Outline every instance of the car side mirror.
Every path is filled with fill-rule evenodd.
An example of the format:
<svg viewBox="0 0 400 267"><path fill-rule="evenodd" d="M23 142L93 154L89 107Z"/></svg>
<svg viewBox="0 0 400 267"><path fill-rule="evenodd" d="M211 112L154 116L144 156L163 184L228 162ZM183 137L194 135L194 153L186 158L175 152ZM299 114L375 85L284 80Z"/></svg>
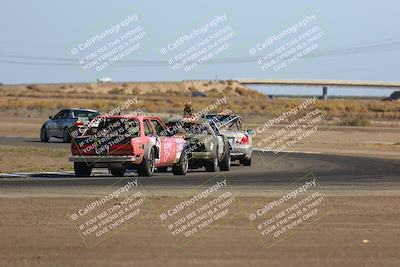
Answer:
<svg viewBox="0 0 400 267"><path fill-rule="evenodd" d="M246 130L247 134L252 135L256 134L255 133L254 130L250 129Z"/></svg>
<svg viewBox="0 0 400 267"><path fill-rule="evenodd" d="M53 119L53 116L49 116L49 119Z"/></svg>

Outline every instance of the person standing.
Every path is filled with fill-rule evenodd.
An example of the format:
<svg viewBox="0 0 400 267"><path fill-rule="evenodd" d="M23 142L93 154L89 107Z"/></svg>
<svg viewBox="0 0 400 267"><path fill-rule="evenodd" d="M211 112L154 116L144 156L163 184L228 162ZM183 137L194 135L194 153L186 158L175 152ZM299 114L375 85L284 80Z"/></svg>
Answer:
<svg viewBox="0 0 400 267"><path fill-rule="evenodd" d="M191 98L187 98L185 101L184 106L183 117L185 118L189 118L193 117L193 111L192 102Z"/></svg>

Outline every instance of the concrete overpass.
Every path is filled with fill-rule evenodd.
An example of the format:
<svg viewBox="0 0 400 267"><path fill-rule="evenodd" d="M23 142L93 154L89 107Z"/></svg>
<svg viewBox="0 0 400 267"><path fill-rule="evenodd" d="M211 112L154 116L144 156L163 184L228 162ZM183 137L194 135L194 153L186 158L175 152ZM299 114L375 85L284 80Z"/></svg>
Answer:
<svg viewBox="0 0 400 267"><path fill-rule="evenodd" d="M400 82L395 82L373 81L359 81L337 80L290 80L268 79L237 79L238 82L245 85L267 85L290 86L321 86L323 90L322 98L327 100L328 88L330 86L351 87L370 88L379 89L383 89L400 88Z"/></svg>

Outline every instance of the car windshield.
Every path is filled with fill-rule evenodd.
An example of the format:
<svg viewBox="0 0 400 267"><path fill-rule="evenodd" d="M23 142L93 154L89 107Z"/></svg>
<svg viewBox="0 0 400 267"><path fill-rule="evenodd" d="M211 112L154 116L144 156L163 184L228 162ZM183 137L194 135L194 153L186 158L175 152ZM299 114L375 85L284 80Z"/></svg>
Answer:
<svg viewBox="0 0 400 267"><path fill-rule="evenodd" d="M74 110L74 114L76 118L86 120L92 120L100 114L97 112L81 110Z"/></svg>

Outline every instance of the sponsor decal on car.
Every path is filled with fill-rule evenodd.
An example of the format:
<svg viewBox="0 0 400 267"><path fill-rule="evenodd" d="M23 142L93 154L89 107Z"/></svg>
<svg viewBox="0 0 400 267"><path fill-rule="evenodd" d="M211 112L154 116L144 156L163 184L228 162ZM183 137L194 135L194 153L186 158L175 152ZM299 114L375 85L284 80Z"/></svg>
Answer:
<svg viewBox="0 0 400 267"><path fill-rule="evenodd" d="M171 140L169 139L165 139L164 146L164 161L167 161L171 154L172 146L173 144Z"/></svg>

